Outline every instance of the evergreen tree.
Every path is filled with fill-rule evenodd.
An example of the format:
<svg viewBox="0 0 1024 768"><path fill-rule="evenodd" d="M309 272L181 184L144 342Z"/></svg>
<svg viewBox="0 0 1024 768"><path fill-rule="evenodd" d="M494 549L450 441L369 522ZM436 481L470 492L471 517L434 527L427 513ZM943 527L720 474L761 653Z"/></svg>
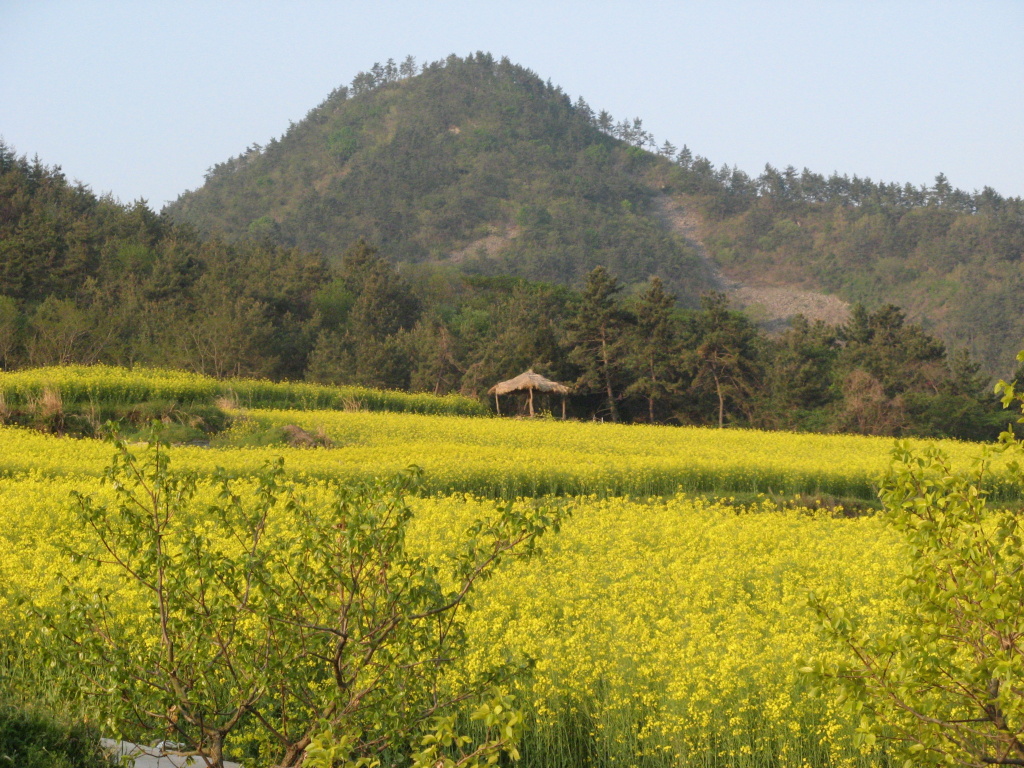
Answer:
<svg viewBox="0 0 1024 768"><path fill-rule="evenodd" d="M461 378L466 371L462 359L464 351L459 339L435 312L430 317L422 318L411 331L402 336L411 365L409 388L415 391L426 391L438 395L458 391Z"/></svg>
<svg viewBox="0 0 1024 768"><path fill-rule="evenodd" d="M617 403L622 394L625 365L626 318L614 299L621 288L616 278L600 265L594 269L589 276L579 304L569 324L568 341L572 348L568 357L582 370L576 383L577 391L602 393L608 413L613 421L618 422L620 417Z"/></svg>
<svg viewBox="0 0 1024 768"><path fill-rule="evenodd" d="M717 403L717 425L724 428L727 405L734 411L746 412L748 419L752 411L751 400L759 375L759 364L756 347L757 333L745 316L728 310L728 298L722 293L709 293L701 297L701 311L698 315L691 345L683 354L684 364L693 374L691 389L698 393L713 393Z"/></svg>
<svg viewBox="0 0 1024 768"><path fill-rule="evenodd" d="M377 255L376 249L368 245L365 240L360 240L345 253L340 270L340 276L351 293L356 296L350 312L350 329L356 339L372 339L380 341L403 329L411 328L419 314L419 303L406 284L388 263Z"/></svg>
<svg viewBox="0 0 1024 768"><path fill-rule="evenodd" d="M655 423L657 406L667 401L681 390L681 373L678 369L679 355L678 329L672 315L675 297L665 292L662 281L655 276L633 307L636 317L636 324L629 330L628 361L633 381L626 390L626 394L640 395L646 400L649 423Z"/></svg>
<svg viewBox="0 0 1024 768"><path fill-rule="evenodd" d="M805 426L805 421L810 418L814 428L824 428L824 410L832 401L835 395L832 385L832 374L838 352L838 340L835 328L818 321L812 324L803 315L797 315L789 328L767 347L769 354L765 365L763 394L758 403L758 424L770 428L798 429ZM815 412L821 414L816 422L811 414Z"/></svg>
<svg viewBox="0 0 1024 768"><path fill-rule="evenodd" d="M907 323L905 314L895 305L887 305L870 314L860 304L854 308L850 322L842 331L842 338L846 343L837 363L846 370L861 368L881 383L888 396L893 397L911 389L930 389L936 392L947 373L945 362L946 355L943 343L926 333L919 325Z"/></svg>
<svg viewBox="0 0 1024 768"><path fill-rule="evenodd" d="M495 297L491 308L465 311L457 318L459 335L468 342L466 373L463 377L462 393L482 396L493 384L531 368L545 376L558 380L575 377L564 357L562 320L565 314L565 291L548 286L516 284L507 295Z"/></svg>
<svg viewBox="0 0 1024 768"><path fill-rule="evenodd" d="M20 343L22 318L16 302L11 297L0 295L0 369L7 370L11 368L15 360L15 353Z"/></svg>

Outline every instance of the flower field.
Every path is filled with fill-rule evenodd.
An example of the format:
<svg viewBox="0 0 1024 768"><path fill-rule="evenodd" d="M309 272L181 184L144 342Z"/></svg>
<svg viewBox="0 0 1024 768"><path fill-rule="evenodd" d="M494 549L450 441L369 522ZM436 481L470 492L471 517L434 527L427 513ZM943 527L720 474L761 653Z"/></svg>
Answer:
<svg viewBox="0 0 1024 768"><path fill-rule="evenodd" d="M891 587L899 565L897 544L875 519L835 520L804 510L782 511L767 503L742 509L677 497L649 505L617 499L581 499L573 520L547 546L543 560L514 568L488 583L471 624L475 647L491 649L492 658L474 658L471 663L484 666L505 652L536 659L534 676L526 691L537 727L525 756L537 755L535 765L548 765L542 756L574 754L574 744L588 743L594 765L854 765L869 763L854 747L846 719L829 701L808 695L794 658L819 650L814 620L803 607L805 590L828 591L871 621L883 622L890 609ZM485 501L433 497L421 502L421 538L431 550L443 547L443 521Z"/></svg>
<svg viewBox="0 0 1024 768"><path fill-rule="evenodd" d="M328 434L336 447L312 451L284 446L236 449L174 447L175 466L205 473L219 466L235 474L251 473L275 456L284 456L293 472L313 477L362 477L392 473L415 463L425 469L427 492L466 492L494 499L550 494L646 497L672 495L680 492L718 494L827 495L864 501L874 500L877 482L887 463L892 441L884 438L570 422L459 418L411 414L354 412L261 410L252 412L264 424L294 424ZM49 475L99 475L109 456L109 448L98 442L61 439L26 430L0 427L0 473L10 475L33 471ZM981 451L978 445L943 440L942 447L966 467ZM995 487L996 496L1012 495L1014 488Z"/></svg>
<svg viewBox="0 0 1024 768"><path fill-rule="evenodd" d="M560 535L547 542L541 559L511 567L486 583L470 616L471 646L485 650L466 660L466 675L505 659L534 659L534 670L520 683L519 698L527 707L531 724L523 749L524 765L549 765L556 754L561 765L869 765L852 744L852 732L841 713L827 701L808 695L794 658L816 651L815 623L803 605L804 590L828 591L873 621L884 621L889 609L892 580L899 566L896 542L874 518L839 520L805 509L781 510L767 502L743 508L680 497L645 503L616 498L576 498L574 515ZM10 593L31 593L38 602L59 604L61 579L72 567L60 548L84 546L84 532L71 529L67 493L74 487L103 496L106 492L94 478L51 478L33 474L6 480L0 488L0 583ZM434 557L449 547L448 532L493 508L497 502L461 494L416 499L411 545ZM13 604L0 599L0 626L17 630L24 618ZM47 676L20 660L12 674L23 682ZM104 573L93 569L83 574L88 583L103 583ZM213 501L212 485L200 497ZM125 603L126 614L143 611ZM315 482L305 492L316 495Z"/></svg>
<svg viewBox="0 0 1024 768"><path fill-rule="evenodd" d="M891 440L871 438L332 410L250 410L236 429L293 424L329 435L334 448L171 448L171 468L200 474L194 525L217 531L201 512L216 500L216 469L245 480L279 455L306 497L316 501L328 478L382 476L416 463L426 471L422 493L411 501L415 512L409 544L429 559L442 559L455 543L452 532L506 504L529 504L532 497L558 493L574 512L559 534L545 538L540 557L510 564L481 585L468 620L471 652L454 674L470 676L510 661L527 669L515 685L529 724L521 746L523 766L854 766L884 764L884 756L856 748L853 727L833 700L812 695L798 670L800 658L823 653L816 620L805 604L806 592L827 593L870 626L882 626L893 613L902 549L893 534L874 516L847 518L802 505L817 493L869 501L888 462ZM75 523L69 495L76 490L108 499L112 491L99 480L113 453L110 444L0 427L0 696L40 706L91 711L89 701L70 702L76 685L25 652L22 638L33 636L32 619L17 598L28 595L40 606L61 607L63 579L78 577L90 589L115 585L106 568L86 568L69 560L65 550L88 548L88 533ZM965 468L981 450L977 445L948 442L942 446ZM267 525L283 542L294 522L284 506ZM126 592L123 604L126 620L147 615L146 607ZM92 392L84 381L100 371L83 368L64 392ZM7 397L35 386L9 377L0 380ZM184 398L185 383L168 382L169 390Z"/></svg>

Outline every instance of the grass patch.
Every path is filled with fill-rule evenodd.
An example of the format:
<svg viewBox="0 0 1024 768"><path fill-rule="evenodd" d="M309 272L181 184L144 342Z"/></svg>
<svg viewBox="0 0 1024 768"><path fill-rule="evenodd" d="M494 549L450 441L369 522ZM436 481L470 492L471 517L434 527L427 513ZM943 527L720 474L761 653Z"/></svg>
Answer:
<svg viewBox="0 0 1024 768"><path fill-rule="evenodd" d="M95 728L82 723L66 724L46 715L31 711L0 704L0 767L21 768L110 768L113 764L104 755L99 743L100 735Z"/></svg>
<svg viewBox="0 0 1024 768"><path fill-rule="evenodd" d="M215 406L220 398L241 408L269 408L303 410L379 411L443 415L488 416L489 410L477 400L456 395L437 396L425 393L411 393L352 386L330 386L298 382L277 382L249 379L233 379L221 380L189 372L146 368L126 368L98 365L36 368L0 374L0 415L5 407L22 408L57 394L65 410L72 404L85 407L128 406L146 402L173 401L181 407Z"/></svg>

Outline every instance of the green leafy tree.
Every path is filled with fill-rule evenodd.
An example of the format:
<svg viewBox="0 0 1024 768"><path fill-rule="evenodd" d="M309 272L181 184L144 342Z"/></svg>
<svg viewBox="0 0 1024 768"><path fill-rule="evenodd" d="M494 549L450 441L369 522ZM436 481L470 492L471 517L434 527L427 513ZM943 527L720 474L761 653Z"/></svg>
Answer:
<svg viewBox="0 0 1024 768"><path fill-rule="evenodd" d="M87 363L96 363L92 342L96 325L90 315L70 299L59 299L51 295L36 307L29 322L29 338L27 344L27 356L33 365L66 365L74 362Z"/></svg>
<svg viewBox="0 0 1024 768"><path fill-rule="evenodd" d="M1024 446L1007 431L1001 449L1014 454L1002 479L993 474L987 454L969 471L959 471L936 446L919 453L905 443L898 444L881 493L886 521L903 537L906 567L900 582L900 610L887 631L871 635L841 606L830 604L827 598L812 596L811 603L821 617L827 635L845 652L845 660L832 664L820 659L805 669L838 693L859 722L858 735L867 746L882 738L893 741L907 754L907 764L950 764L967 766L1024 765L1024 578L1024 549L1019 511L992 502L998 481L1020 484L1024 479L1020 462ZM999 382L1005 405L1024 401L1011 383Z"/></svg>
<svg viewBox="0 0 1024 768"><path fill-rule="evenodd" d="M266 304L249 296L237 294L225 286L207 286L207 292L202 293L195 314L186 324L180 342L184 359L188 366L201 373L221 378L233 376L263 377L269 374L276 361L266 354L273 332Z"/></svg>
<svg viewBox="0 0 1024 768"><path fill-rule="evenodd" d="M476 521L466 532L446 574L406 549L405 532L413 513L402 497L412 475L384 495L374 486L340 488L329 508L298 505L294 537L285 552L271 559L276 620L290 636L289 655L300 668L309 665L324 672L331 684L325 692L317 690L324 677L292 675L271 690L267 708L256 715L284 752L280 765L298 765L305 749L315 741L343 747L352 760L407 754L415 740L442 731L453 707L481 692L473 687L451 690L443 680L452 660L464 655L466 638L460 611L476 582L488 576L504 557L531 555L541 534L559 522L557 510L510 505L497 519ZM476 684L487 687L499 681L505 670L498 670ZM442 737L437 746L449 746Z"/></svg>
<svg viewBox="0 0 1024 768"><path fill-rule="evenodd" d="M222 766L226 739L265 694L268 683L287 669L287 661L274 653L280 649L265 611L249 611L260 598L260 572L266 521L274 505L277 477L273 472L259 479L261 505L244 510L233 500L209 516L216 526L204 525L195 500L198 482L194 474L173 475L166 446L155 440L140 459L121 441L103 479L114 489L114 503L104 503L83 494L74 494L79 523L92 534L91 547L69 552L72 561L113 567L119 583L96 590L73 579L66 584L61 608L37 608L45 624L65 642L49 646L54 661L75 672L81 689L106 699L106 709L118 733L155 733L178 744L180 754L204 757L213 768ZM219 527L224 540L238 546L230 555L210 536L212 527ZM134 622L123 605L138 605L147 619Z"/></svg>

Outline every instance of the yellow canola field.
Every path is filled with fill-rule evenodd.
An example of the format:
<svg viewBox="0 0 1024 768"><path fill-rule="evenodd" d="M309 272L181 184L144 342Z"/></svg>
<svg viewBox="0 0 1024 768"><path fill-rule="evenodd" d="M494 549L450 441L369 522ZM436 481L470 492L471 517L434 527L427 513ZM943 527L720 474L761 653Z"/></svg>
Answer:
<svg viewBox="0 0 1024 768"><path fill-rule="evenodd" d="M284 456L291 471L313 476L362 476L388 474L414 463L426 469L426 490L433 492L469 492L495 499L548 494L630 496L672 495L678 492L706 493L827 494L873 501L878 479L887 465L892 439L871 437L531 420L482 419L391 413L259 410L249 412L265 424L298 424L309 430L323 430L335 441L332 449L297 449L280 446L240 449L173 448L175 467L207 472L218 466L239 474L250 473L275 456ZM0 472L10 474L34 470L56 475L99 474L112 451L102 443L61 439L17 429L0 428ZM965 468L982 450L978 444L941 441L941 446Z"/></svg>
<svg viewBox="0 0 1024 768"><path fill-rule="evenodd" d="M471 618L472 664L484 669L509 653L536 660L533 679L526 692L536 724L529 744L535 757L563 753L580 741L593 740L595 764L626 764L631 755L644 755L655 765L853 765L873 763L854 747L848 720L833 702L809 695L796 658L821 651L814 618L805 606L806 591L826 592L873 627L885 622L895 608L895 576L901 568L898 541L874 518L834 520L806 509L783 511L766 502L741 509L682 497L652 503L590 498L580 500L575 514L559 536L546 540L541 560L513 566L485 584L479 608ZM483 501L441 497L419 501L417 538L430 550L442 549L448 520L470 517Z"/></svg>
<svg viewBox="0 0 1024 768"><path fill-rule="evenodd" d="M272 458L284 455L288 472L309 478L308 497L317 498L317 477L383 475L414 463L426 469L426 495L413 500L417 515L411 535L413 545L431 555L442 555L460 524L493 511L496 497L513 498L553 492L576 495L574 515L559 535L545 539L543 558L510 567L485 583L469 618L473 654L466 662L470 673L510 658L535 664L519 695L530 711L523 766L631 764L689 766L852 766L872 763L854 747L850 726L832 702L808 695L795 658L820 651L814 620L802 603L807 589L831 592L835 601L870 622L883 623L891 615L894 577L902 566L897 542L875 518L835 520L807 510L781 510L766 502L747 507L688 498L679 491L815 493L869 497L893 447L890 439L740 431L350 412L254 411L251 416L272 425L293 423L331 435L334 448L172 449L172 468L209 473L219 466L239 475L251 474ZM73 525L68 496L73 489L102 494L98 479L114 450L102 442L56 438L20 429L0 428L0 640L26 616L1 596L7 591L25 591L43 602L60 600L59 577L71 571L61 547L84 545L86 533ZM941 445L964 467L981 451L978 445L948 442ZM213 502L215 489L204 483L199 503ZM104 572L93 568L85 578L101 580Z"/></svg>
<svg viewBox="0 0 1024 768"><path fill-rule="evenodd" d="M871 763L854 748L848 723L831 703L807 695L795 657L817 651L814 621L802 603L805 590L830 591L838 601L873 622L883 622L892 609L893 577L900 567L897 543L876 519L834 520L806 510L781 511L767 502L744 508L678 497L652 503L585 497L574 500L575 513L559 535L545 539L543 556L527 563L514 563L483 585L468 620L473 654L466 662L469 674L510 658L536 664L519 691L531 723L524 749L524 766L551 765L589 753L589 765L621 765L641 754L648 765L858 765ZM26 590L42 601L59 600L59 576L72 573L61 545L81 546L85 534L73 526L67 495L72 488L103 494L94 478L50 478L36 474L0 481L0 586ZM410 545L432 556L441 556L465 522L494 512L495 502L466 495L437 495L413 500L416 514ZM0 628L16 620L13 607L0 602ZM213 488L202 489L199 502L213 501ZM103 580L102 572L90 568L85 578ZM305 490L311 501L319 494L315 483ZM287 519L276 521L286 531Z"/></svg>

